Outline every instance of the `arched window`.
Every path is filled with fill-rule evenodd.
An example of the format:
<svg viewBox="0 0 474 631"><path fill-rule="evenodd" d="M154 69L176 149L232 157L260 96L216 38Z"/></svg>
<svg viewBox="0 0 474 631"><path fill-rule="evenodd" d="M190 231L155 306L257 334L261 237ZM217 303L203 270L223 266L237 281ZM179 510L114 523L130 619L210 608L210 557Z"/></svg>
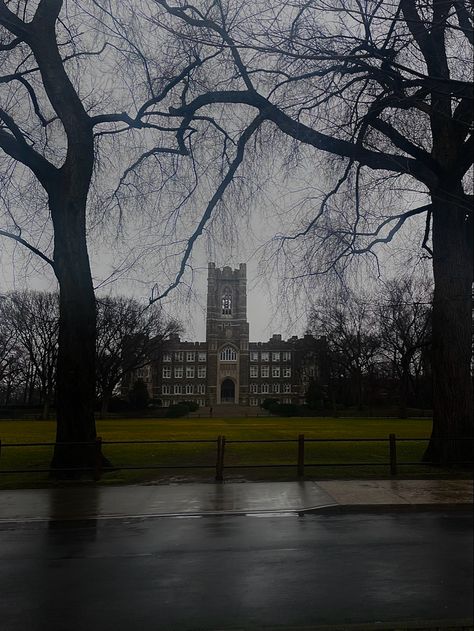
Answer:
<svg viewBox="0 0 474 631"><path fill-rule="evenodd" d="M227 288L225 288L222 298L222 315L231 315L232 313L232 296L230 290Z"/></svg>
<svg viewBox="0 0 474 631"><path fill-rule="evenodd" d="M228 361L233 362L237 361L237 352L234 348L230 346L226 346L221 350L220 355L220 360L223 361Z"/></svg>

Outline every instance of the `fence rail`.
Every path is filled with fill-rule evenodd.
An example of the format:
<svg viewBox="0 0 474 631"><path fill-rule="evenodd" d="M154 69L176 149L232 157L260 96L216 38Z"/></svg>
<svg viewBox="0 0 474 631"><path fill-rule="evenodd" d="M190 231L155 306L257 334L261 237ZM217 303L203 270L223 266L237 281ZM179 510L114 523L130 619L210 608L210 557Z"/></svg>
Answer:
<svg viewBox="0 0 474 631"><path fill-rule="evenodd" d="M297 438L279 439L228 439L223 435L219 435L217 439L107 440L98 437L93 441L59 442L2 443L0 439L0 474L69 472L71 473L90 472L97 481L109 470L105 467L102 452L103 445L142 445L165 444L216 444L216 464L188 464L168 465L164 464L130 465L116 465L113 469L126 470L195 469L208 469L215 470L215 481L223 482L225 469L290 468L295 468L298 479L304 478L306 468L331 467L388 467L392 476L397 475L400 466L421 465L430 466L436 464L428 461L400 461L397 456L397 445L406 442L428 442L429 438L398 437L392 433L388 437L368 438L309 438L300 433ZM79 447L90 446L94 451L94 465L77 467L50 467L1 469L1 456L4 449L9 448L47 447ZM342 443L388 443L388 461L380 462L309 462L305 460L305 446L309 443ZM225 464L226 445L247 444L258 444L260 443L297 443L296 463L281 463ZM474 441L474 437L437 437L438 441ZM455 463L463 465L473 465L473 460Z"/></svg>

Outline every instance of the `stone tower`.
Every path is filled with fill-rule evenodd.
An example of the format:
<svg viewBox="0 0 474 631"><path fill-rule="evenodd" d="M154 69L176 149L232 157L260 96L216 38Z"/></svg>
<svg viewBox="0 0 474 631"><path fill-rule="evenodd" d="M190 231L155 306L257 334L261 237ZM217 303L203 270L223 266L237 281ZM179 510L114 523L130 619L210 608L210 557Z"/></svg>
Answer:
<svg viewBox="0 0 474 631"><path fill-rule="evenodd" d="M246 264L241 263L239 269L233 270L229 267L218 269L212 261L208 266L208 280L206 334L208 356L207 371L207 385L210 405L231 404L248 405L249 355L248 347L249 335L249 326L247 320Z"/></svg>

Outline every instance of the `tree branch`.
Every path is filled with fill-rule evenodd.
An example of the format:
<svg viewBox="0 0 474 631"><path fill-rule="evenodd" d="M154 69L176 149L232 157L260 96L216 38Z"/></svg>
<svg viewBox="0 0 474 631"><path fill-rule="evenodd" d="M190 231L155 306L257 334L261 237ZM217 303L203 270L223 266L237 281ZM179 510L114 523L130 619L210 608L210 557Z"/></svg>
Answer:
<svg viewBox="0 0 474 631"><path fill-rule="evenodd" d="M179 8L170 6L165 0L155 0L156 3L159 4L171 14L179 18L191 26L212 30L217 33L227 45L233 57L235 65L239 71L242 78L246 86L249 91L254 91L254 88L244 63L241 57L237 46L224 27L222 27L213 20L204 17L196 8L189 5L185 5ZM191 17L184 12L191 7L201 18L199 20ZM215 3L221 10L221 17L223 18L222 8L220 3Z"/></svg>
<svg viewBox="0 0 474 631"><path fill-rule="evenodd" d="M18 242L19 243L24 246L32 252L51 266L54 271L55 267L54 261L49 258L38 249L34 246L18 235L16 235L13 233L0 229L0 236L4 236Z"/></svg>
<svg viewBox="0 0 474 631"><path fill-rule="evenodd" d="M16 37L8 43L6 44L0 44L0 51L8 51L13 49L20 44L23 40L21 37Z"/></svg>
<svg viewBox="0 0 474 631"><path fill-rule="evenodd" d="M0 111L0 119L5 122L8 121L7 125L10 130L13 124L15 132L11 134L0 128L0 148L11 157L31 169L43 186L46 189L59 172L57 168L53 165L40 154L27 144L18 128L11 118L4 112Z"/></svg>
<svg viewBox="0 0 474 631"><path fill-rule="evenodd" d="M428 245L428 241L430 236L431 226L432 210L430 207L427 212L424 235L421 248L426 250L431 257L433 257L433 253L432 249Z"/></svg>
<svg viewBox="0 0 474 631"><path fill-rule="evenodd" d="M472 20L462 0L454 0L454 6L457 16L460 29L471 44L474 45L474 34Z"/></svg>
<svg viewBox="0 0 474 631"><path fill-rule="evenodd" d="M191 103L177 108L169 108L172 114L185 116L188 120L192 120L194 113L204 106L219 103L238 103L248 105L260 110L261 120L267 119L273 122L286 134L301 142L312 146L322 151L349 158L375 170L383 170L412 175L431 188L437 183L437 176L433 171L416 160L400 155L374 151L367 149L349 141L339 139L317 131L292 118L258 93L246 91L229 90L209 92L196 97Z"/></svg>
<svg viewBox="0 0 474 631"><path fill-rule="evenodd" d="M152 156L161 154L182 155L188 155L183 153L180 149L173 148L159 147L155 147L140 155L130 166L126 168L119 180L119 182L113 194L115 196L116 196L120 187L121 187L128 175L144 162L147 159Z"/></svg>
<svg viewBox="0 0 474 631"><path fill-rule="evenodd" d="M259 114L245 130L240 137L237 146L236 156L231 163L227 172L208 204L195 230L188 240L181 261L179 270L172 284L168 286L166 290L156 297L150 297L149 304L150 305L166 297L172 290L178 286L185 271L187 264L195 243L198 238L202 233L206 224L210 218L214 209L223 196L243 160L247 142L261 125L263 119Z"/></svg>
<svg viewBox="0 0 474 631"><path fill-rule="evenodd" d="M29 31L28 26L11 11L7 6L4 0L0 0L0 25L16 36L16 40L28 40ZM8 51L11 48L7 48Z"/></svg>
<svg viewBox="0 0 474 631"><path fill-rule="evenodd" d="M387 224L397 220L394 226L391 228L386 237L382 237L375 239L365 247L351 250L353 254L361 254L370 252L374 246L380 243L389 243L403 225L410 217L431 211L432 208L432 204L428 204L421 207L416 208L399 215L393 216L381 223L373 234L375 236L380 233L383 227ZM362 232L356 236L364 236Z"/></svg>

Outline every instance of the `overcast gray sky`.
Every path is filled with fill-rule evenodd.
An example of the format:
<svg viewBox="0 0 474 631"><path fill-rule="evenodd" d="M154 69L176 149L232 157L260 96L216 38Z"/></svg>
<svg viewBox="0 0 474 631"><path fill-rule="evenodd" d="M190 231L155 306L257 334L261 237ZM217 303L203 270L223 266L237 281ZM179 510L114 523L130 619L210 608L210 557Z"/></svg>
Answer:
<svg viewBox="0 0 474 631"><path fill-rule="evenodd" d="M334 182L327 182L320 165L330 162L328 156L318 156L308 147L290 148L288 141L279 139L255 151L253 160L247 159L239 170L236 188L215 211L215 219L198 241L190 263L193 271L186 274L183 285L164 301L163 309L184 321L187 339L204 340L207 269L208 261L214 261L219 266L238 267L240 262L246 262L248 270L248 316L251 340L266 340L275 332L286 337L304 332L310 300L306 299L302 281L295 282L290 291L284 295L278 290L286 272L263 246L277 233L289 234L301 228L316 212L321 193L329 191ZM139 198L142 188L138 185L136 199L131 198L125 217L121 238L117 239L117 208L111 210L106 224L97 226L90 234L89 246L94 280L100 292L131 295L146 303L155 283L160 293L173 281L178 270L183 243L173 244L177 239L186 239L195 227L216 185L217 177L204 159L197 194L178 216L173 215L173 206L187 182L185 175L170 178L172 185L160 200L159 171L153 161L137 175L137 183L144 185L143 199ZM85 93L93 92L98 103L103 99L113 111L127 110L127 92L117 88L116 83L137 85L137 67L125 68L121 81L108 51L101 59L100 73L96 68L97 58L91 57L81 63L81 72L70 69L77 83ZM0 237L0 292L25 288L57 289L52 270L8 240ZM96 166L94 188L105 198L115 186L124 169L146 148L150 138L142 135L129 146L126 141L106 141ZM41 196L26 178L16 193L13 209L25 237L51 255L51 229L48 212L43 209L38 218L33 213L34 202ZM391 274L397 266L393 253L406 260L405 251L419 251L421 231L412 230L413 221L382 254L385 267ZM413 204L413 199L405 201L395 193L396 211L400 212ZM96 209L91 211L89 225L93 225L102 211L100 199ZM358 285L369 284L370 279L361 272ZM6 213L4 227L12 229L11 217ZM305 250L296 243L296 254L302 259ZM87 21L81 20L81 28L87 40ZM318 288L313 286L308 297L316 298ZM388 215L394 208L387 207L382 210ZM167 203L166 194L176 197ZM90 62L90 76L84 70ZM147 198L147 187L153 192Z"/></svg>

